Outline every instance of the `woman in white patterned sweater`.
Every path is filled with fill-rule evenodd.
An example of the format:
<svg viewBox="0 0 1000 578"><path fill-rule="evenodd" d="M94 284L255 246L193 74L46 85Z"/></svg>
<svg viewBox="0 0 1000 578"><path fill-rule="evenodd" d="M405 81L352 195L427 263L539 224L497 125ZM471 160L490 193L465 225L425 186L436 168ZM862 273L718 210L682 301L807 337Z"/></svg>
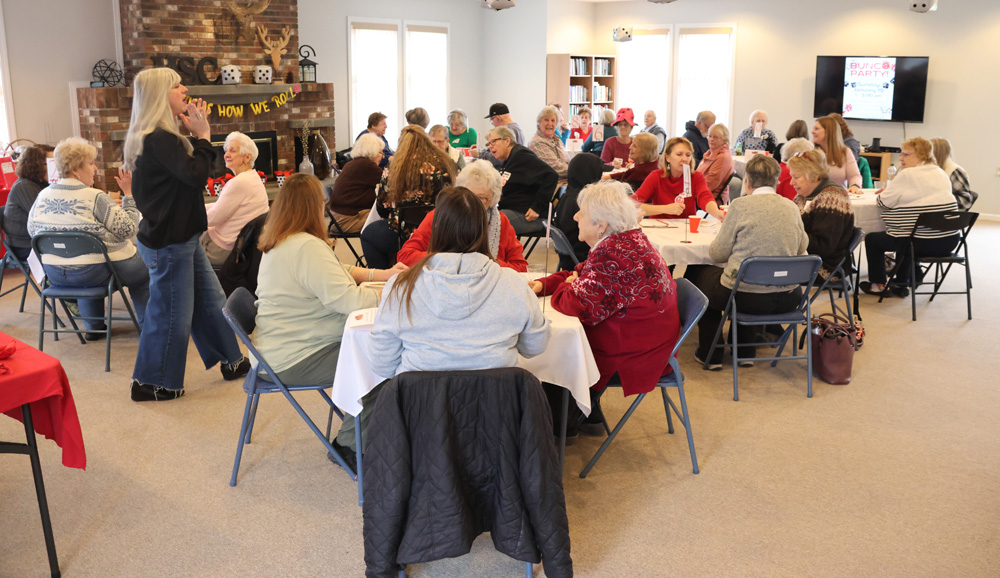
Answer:
<svg viewBox="0 0 1000 578"><path fill-rule="evenodd" d="M860 283L859 287L866 293L880 295L889 290L884 254L891 251L896 252L898 263L895 281L899 284L908 284L910 271L908 246L911 233L918 218L922 213L953 211L958 210L948 175L934 163L931 143L924 138L914 138L903 142L900 155L901 170L885 189L878 191L877 205L883 209L882 218L887 228L886 232L870 233L864 238L869 271L869 281ZM945 256L950 254L958 244L959 238L957 234L938 233L920 230L915 233L914 246L916 256ZM906 287L899 286L892 288L891 293L901 297L909 296L909 291Z"/></svg>
<svg viewBox="0 0 1000 578"><path fill-rule="evenodd" d="M131 194L131 172L120 169L115 178L123 194L121 208L108 194L93 187L96 170L96 149L82 138L67 138L57 145L54 154L60 180L40 192L28 216L27 230L33 237L41 232L80 231L95 234L104 244L118 277L129 290L138 320L142 325L149 293L149 273L131 240L136 234L141 217ZM71 258L63 258L53 255L43 255L41 261L47 277L55 284L74 287L91 287L105 285L110 276L101 254L89 254ZM78 305L86 327L90 331L104 330L104 299L80 299ZM84 336L90 341L104 336L99 332Z"/></svg>

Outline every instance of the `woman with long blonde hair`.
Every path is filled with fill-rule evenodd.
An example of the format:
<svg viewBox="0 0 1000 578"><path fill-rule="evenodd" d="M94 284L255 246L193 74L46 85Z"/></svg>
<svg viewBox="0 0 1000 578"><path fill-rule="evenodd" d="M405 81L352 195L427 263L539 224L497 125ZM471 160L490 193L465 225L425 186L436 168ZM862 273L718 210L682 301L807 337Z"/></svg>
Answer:
<svg viewBox="0 0 1000 578"><path fill-rule="evenodd" d="M297 173L288 178L276 197L258 242L263 254L258 275L256 328L253 337L254 343L282 381L288 385L331 384L335 376L341 340L348 314L355 310L379 306L379 291L358 286L365 281L382 281L407 268L401 265L389 270L376 270L342 264L331 249L324 220L324 199L322 183L312 175ZM354 419L344 419L344 427L333 442L335 448L353 468L355 462Z"/></svg>
<svg viewBox="0 0 1000 578"><path fill-rule="evenodd" d="M840 126L836 119L828 116L816 119L811 135L814 145L825 153L829 170L829 179L839 186L848 188L851 193L859 193L862 182L862 177L856 161L850 150L844 143Z"/></svg>
<svg viewBox="0 0 1000 578"><path fill-rule="evenodd" d="M221 363L223 379L238 380L249 371L250 363L242 354L235 337L221 313L225 295L199 240L208 225L203 192L215 155L211 142L207 103L199 99L188 102L186 88L175 71L163 67L141 71L134 79L131 121L124 147L124 168L133 171L132 190L136 205L142 215L137 234L139 253L149 269L149 298L130 389L133 401L158 401L176 399L184 394L184 376L189 338L193 338L206 369ZM178 119L190 136L182 137Z"/></svg>
<svg viewBox="0 0 1000 578"><path fill-rule="evenodd" d="M447 154L435 146L420 126L411 125L403 128L398 148L391 161L388 173L377 188L375 207L381 219L370 224L362 230L362 245L367 263L378 268L387 268L391 266L401 246L421 223L421 217L433 209L437 194L444 188L454 183L457 167Z"/></svg>

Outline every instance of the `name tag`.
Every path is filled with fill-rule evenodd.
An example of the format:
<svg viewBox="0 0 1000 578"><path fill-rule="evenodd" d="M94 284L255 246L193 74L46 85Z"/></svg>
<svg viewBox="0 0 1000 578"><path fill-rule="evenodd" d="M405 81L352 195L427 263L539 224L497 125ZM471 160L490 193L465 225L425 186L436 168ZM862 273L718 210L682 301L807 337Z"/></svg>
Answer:
<svg viewBox="0 0 1000 578"><path fill-rule="evenodd" d="M788 273L787 271L775 271L774 273L774 277L776 278L783 277L787 277Z"/></svg>
<svg viewBox="0 0 1000 578"><path fill-rule="evenodd" d="M511 173L507 171L504 171L501 175L502 182L502 186L505 186L511 176Z"/></svg>

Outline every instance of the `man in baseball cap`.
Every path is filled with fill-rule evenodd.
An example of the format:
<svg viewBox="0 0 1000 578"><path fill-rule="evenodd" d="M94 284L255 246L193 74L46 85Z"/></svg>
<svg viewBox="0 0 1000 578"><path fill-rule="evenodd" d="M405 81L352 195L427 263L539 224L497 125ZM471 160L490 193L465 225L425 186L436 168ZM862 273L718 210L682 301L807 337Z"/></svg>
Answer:
<svg viewBox="0 0 1000 578"><path fill-rule="evenodd" d="M503 103L495 103L489 107L489 113L485 118L490 120L493 127L497 128L504 126L511 130L514 135L515 144L525 146L525 141L523 132L519 125L512 120L508 106ZM494 157L489 150L485 150L479 153L479 158L490 161L495 167L499 168L503 163Z"/></svg>

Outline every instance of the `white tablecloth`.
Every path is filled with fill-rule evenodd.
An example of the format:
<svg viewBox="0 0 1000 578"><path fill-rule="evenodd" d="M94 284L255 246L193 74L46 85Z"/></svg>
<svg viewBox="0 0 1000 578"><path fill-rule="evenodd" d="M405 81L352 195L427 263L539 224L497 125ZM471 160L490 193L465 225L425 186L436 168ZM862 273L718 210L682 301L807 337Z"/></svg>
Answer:
<svg viewBox="0 0 1000 578"><path fill-rule="evenodd" d="M717 264L709 257L709 246L716 236L721 223L714 218L704 219L700 224L698 233L687 233L685 238L685 231L689 231L688 219L679 220L651 219L642 220L642 230L650 241L660 252L669 265ZM684 243L685 239L691 243Z"/></svg>
<svg viewBox="0 0 1000 578"><path fill-rule="evenodd" d="M882 210L877 206L876 201L875 189L864 189L860 195L851 195L852 208L855 214L855 226L862 228L866 234L874 232L886 231L885 225L881 218L881 214Z"/></svg>
<svg viewBox="0 0 1000 578"><path fill-rule="evenodd" d="M582 325L577 318L564 315L554 310L546 303L545 316L551 323L552 333L547 349L541 354L530 359L518 356L518 366L532 373L541 381L552 383L568 389L582 412L588 416L590 412L590 402L589 387L598 381L600 373ZM361 399L384 379L372 372L368 356L368 343L371 325L345 329L342 341L332 393L332 398L337 407L352 415L356 415L362 410ZM361 312L352 312L352 317Z"/></svg>

